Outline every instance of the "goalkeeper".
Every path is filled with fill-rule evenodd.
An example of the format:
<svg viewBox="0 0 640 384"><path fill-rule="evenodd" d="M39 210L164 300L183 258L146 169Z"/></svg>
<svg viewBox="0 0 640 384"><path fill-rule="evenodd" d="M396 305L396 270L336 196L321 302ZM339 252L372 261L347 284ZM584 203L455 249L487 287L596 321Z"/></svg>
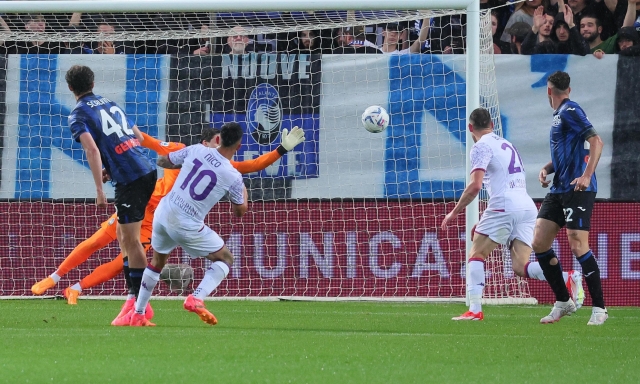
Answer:
<svg viewBox="0 0 640 384"><path fill-rule="evenodd" d="M54 287L64 275L87 260L93 253L103 248L116 239L116 229L117 225L116 214L113 214L108 220L102 223L100 228L89 238L80 243L67 257L53 274L32 286L32 294L37 295L42 295L49 289ZM110 280L124 270L128 288L130 284L127 273L128 267L127 258L120 253L113 261L100 265L90 274L74 285L65 289L64 294L69 304L77 304L77 299L83 289L87 289ZM274 150L255 159L231 163L240 173L245 174L260 171L271 165L283 155L305 140L304 132L301 128L295 127L289 133L285 128L281 135L281 144ZM151 228L156 207L160 201L171 189L179 173L179 169L174 170L166 169L163 177L157 180L154 192L146 208L141 230L141 239L145 252L150 248ZM142 132L142 136L138 138L142 146L152 150L161 156L179 150L185 146L183 143L163 142ZM202 133L201 143L207 146L216 147L220 145L220 130L213 128L205 128ZM128 308L124 313L133 307L136 298L130 293L122 310ZM103 181L107 181L106 176Z"/></svg>

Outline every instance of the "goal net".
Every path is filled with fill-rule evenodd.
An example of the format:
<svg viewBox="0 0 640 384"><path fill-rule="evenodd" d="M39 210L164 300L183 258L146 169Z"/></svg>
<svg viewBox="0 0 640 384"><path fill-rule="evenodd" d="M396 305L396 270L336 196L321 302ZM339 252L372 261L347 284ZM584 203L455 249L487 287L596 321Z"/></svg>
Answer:
<svg viewBox="0 0 640 384"><path fill-rule="evenodd" d="M95 207L95 190L82 147L72 140L66 119L76 103L64 80L65 72L74 64L88 65L96 73L94 92L115 101L143 131L162 140L193 144L199 142L202 129L236 120L247 132L235 160L249 160L277 148L282 130L300 126L307 140L264 170L244 175L250 198L249 212L241 219L233 218L227 201L216 205L206 222L223 237L236 259L229 274L212 296L234 298L380 299L452 301L465 299L466 232L464 214L447 230L440 230L440 223L464 190L466 115L465 12L451 10L168 13L92 13L88 11L74 14L3 14L0 36L0 147L2 163L0 194L0 297L30 297L32 284L54 273L79 243L108 227L113 206L103 209ZM64 265L73 267L47 295L59 295L64 288L82 280L84 297L122 296L125 292L123 276L94 286L84 278L100 265L115 259L120 251L116 240L104 247L98 240L85 243L84 252L94 252L83 264L78 257ZM525 282L512 274L507 250L488 259L485 295L488 302L520 303L532 302ZM501 125L493 64L490 16L481 13L480 100L492 113L498 132ZM177 249L170 255L174 270L164 274L174 282L159 285L159 296L171 297L192 291L208 264ZM381 105L390 113L390 124L382 134L371 134L363 128L359 117L369 105ZM106 184L107 196L113 198L113 186Z"/></svg>

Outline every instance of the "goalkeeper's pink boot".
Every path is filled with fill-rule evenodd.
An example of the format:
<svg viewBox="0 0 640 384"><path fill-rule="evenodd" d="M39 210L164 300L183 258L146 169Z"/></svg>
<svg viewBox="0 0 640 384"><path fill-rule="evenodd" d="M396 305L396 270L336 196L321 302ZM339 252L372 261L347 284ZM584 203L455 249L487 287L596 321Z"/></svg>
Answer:
<svg viewBox="0 0 640 384"><path fill-rule="evenodd" d="M474 313L470 311L468 311L463 314L457 317L453 317L452 320L457 321L467 320L474 321L481 321L484 319L483 312Z"/></svg>
<svg viewBox="0 0 640 384"><path fill-rule="evenodd" d="M203 300L198 299L192 296L194 295L189 295L186 299L183 305L184 308L189 311L195 313L199 316L201 320L208 324L213 325L217 325L217 320L215 316L205 308Z"/></svg>

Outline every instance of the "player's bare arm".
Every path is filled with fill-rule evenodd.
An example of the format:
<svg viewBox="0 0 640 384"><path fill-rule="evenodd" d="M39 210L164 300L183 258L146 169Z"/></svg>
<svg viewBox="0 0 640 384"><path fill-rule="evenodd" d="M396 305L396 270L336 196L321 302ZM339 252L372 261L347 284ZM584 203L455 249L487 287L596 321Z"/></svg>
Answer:
<svg viewBox="0 0 640 384"><path fill-rule="evenodd" d="M99 207L107 207L107 199L102 186L103 182L102 165L102 161L100 156L100 152L91 134L86 132L81 134L79 138L82 145L86 153L87 158L96 188L96 192L97 196L96 203Z"/></svg>
<svg viewBox="0 0 640 384"><path fill-rule="evenodd" d="M574 179L571 183L571 185L575 185L574 191L584 191L589 187L591 178L595 171L601 155L604 144L599 135L596 134L588 138L587 141L590 145L589 154L589 158L584 173L578 178Z"/></svg>
<svg viewBox="0 0 640 384"><path fill-rule="evenodd" d="M441 228L445 229L452 220L465 209L465 207L471 203L477 196L482 188L482 184L485 171L481 169L477 169L471 174L471 178L470 182L464 190L460 199L452 211L446 215L442 222Z"/></svg>
<svg viewBox="0 0 640 384"><path fill-rule="evenodd" d="M168 169L180 169L182 165L181 164L177 165L172 163L168 158L168 156L159 156L157 161L157 165L163 168Z"/></svg>
<svg viewBox="0 0 640 384"><path fill-rule="evenodd" d="M248 193L246 187L247 186L243 186L243 203L241 204L236 204L232 202L233 211L235 216L238 217L242 217L248 210Z"/></svg>
<svg viewBox="0 0 640 384"><path fill-rule="evenodd" d="M141 144L145 139L142 133L137 126L138 125L134 125L132 128L133 131L135 136Z"/></svg>
<svg viewBox="0 0 640 384"><path fill-rule="evenodd" d="M554 173L555 170L554 170L552 161L550 161L540 170L539 175L539 180L543 188L547 188L550 184L552 180L547 180L547 176L553 173Z"/></svg>

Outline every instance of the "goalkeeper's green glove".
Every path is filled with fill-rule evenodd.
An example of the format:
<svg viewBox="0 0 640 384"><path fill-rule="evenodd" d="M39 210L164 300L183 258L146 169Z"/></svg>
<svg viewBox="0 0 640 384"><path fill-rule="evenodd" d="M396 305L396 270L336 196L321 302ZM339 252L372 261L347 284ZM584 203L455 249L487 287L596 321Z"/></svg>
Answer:
<svg viewBox="0 0 640 384"><path fill-rule="evenodd" d="M304 130L296 126L295 126L290 133L287 129L283 129L281 133L281 143L277 150L280 155L283 155L294 148L305 140Z"/></svg>

